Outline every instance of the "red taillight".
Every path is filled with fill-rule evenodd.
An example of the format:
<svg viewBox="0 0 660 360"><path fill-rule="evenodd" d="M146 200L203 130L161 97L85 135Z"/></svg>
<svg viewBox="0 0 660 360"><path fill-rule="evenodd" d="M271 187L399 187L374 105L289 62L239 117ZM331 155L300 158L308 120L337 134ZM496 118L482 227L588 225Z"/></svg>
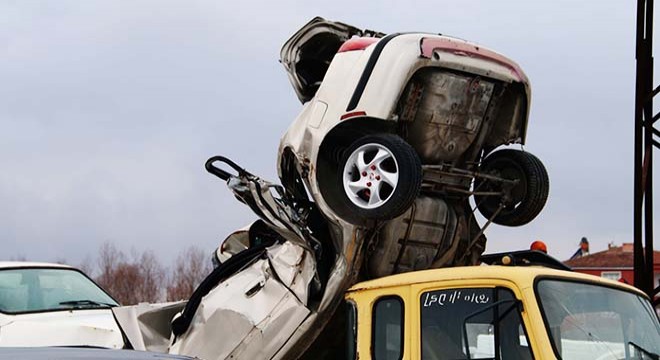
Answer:
<svg viewBox="0 0 660 360"><path fill-rule="evenodd" d="M344 120L355 117L359 117L366 116L366 112L364 111L353 111L355 112L350 112L345 114L340 117L340 120Z"/></svg>
<svg viewBox="0 0 660 360"><path fill-rule="evenodd" d="M339 47L338 53L359 50L363 50L370 45L380 40L381 39L370 37L359 37L353 38L348 40L344 42L340 48Z"/></svg>

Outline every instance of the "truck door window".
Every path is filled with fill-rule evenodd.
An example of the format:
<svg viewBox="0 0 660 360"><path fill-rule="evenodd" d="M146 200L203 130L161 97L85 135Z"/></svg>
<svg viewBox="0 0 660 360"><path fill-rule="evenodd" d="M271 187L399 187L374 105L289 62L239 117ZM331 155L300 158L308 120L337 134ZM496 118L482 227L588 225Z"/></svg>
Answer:
<svg viewBox="0 0 660 360"><path fill-rule="evenodd" d="M423 360L490 359L523 360L533 359L520 314L520 304L511 291L503 288L465 288L424 292L420 298L421 330L421 352Z"/></svg>
<svg viewBox="0 0 660 360"><path fill-rule="evenodd" d="M404 309L403 301L399 297L393 296L378 299L374 305L373 311L372 330L372 355L375 360L398 360L402 358L403 352L403 331Z"/></svg>

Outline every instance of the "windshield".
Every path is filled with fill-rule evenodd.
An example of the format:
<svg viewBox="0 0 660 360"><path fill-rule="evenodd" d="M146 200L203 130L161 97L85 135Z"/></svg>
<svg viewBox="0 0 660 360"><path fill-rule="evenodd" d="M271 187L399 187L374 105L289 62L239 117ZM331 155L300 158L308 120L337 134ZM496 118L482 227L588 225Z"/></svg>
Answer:
<svg viewBox="0 0 660 360"><path fill-rule="evenodd" d="M0 270L0 312L13 314L30 312L64 310L75 308L105 308L118 305L113 299L87 277L78 271L70 269L38 268L21 268Z"/></svg>
<svg viewBox="0 0 660 360"><path fill-rule="evenodd" d="M607 360L630 359L650 359L660 352L660 327L658 319L649 302L643 297L634 293L593 284L547 279L537 282L537 294L546 324L549 329L556 355L561 359L596 359Z"/></svg>

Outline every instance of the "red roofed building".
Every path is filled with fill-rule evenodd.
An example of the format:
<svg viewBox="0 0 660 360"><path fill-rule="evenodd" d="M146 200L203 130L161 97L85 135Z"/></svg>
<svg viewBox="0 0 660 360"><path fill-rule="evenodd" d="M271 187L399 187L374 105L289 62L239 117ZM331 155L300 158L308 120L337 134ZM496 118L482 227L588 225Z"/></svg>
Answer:
<svg viewBox="0 0 660 360"><path fill-rule="evenodd" d="M586 255L575 259L564 261L565 264L577 272L594 275L610 279L624 281L629 284L634 284L633 263L634 265L633 252L634 247L632 243L626 243L621 246L609 246L608 250ZM654 251L654 283L656 286L660 285L660 251Z"/></svg>

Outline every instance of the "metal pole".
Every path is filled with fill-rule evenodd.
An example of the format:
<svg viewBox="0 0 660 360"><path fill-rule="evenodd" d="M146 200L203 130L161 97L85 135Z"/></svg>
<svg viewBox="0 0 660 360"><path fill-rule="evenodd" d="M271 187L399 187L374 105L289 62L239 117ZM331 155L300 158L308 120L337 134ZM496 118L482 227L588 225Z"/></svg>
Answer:
<svg viewBox="0 0 660 360"><path fill-rule="evenodd" d="M644 83L644 88L643 111L646 124L647 146L649 148L648 175L646 181L645 210L645 253L646 257L645 262L646 267L645 276L645 291L652 299L654 287L654 278L653 213L653 137L654 125L652 119L652 98L651 94L653 90L653 56L652 52L653 36L653 0L647 0L646 5L645 18L646 22L645 27L645 54L646 68L647 76L642 80Z"/></svg>
<svg viewBox="0 0 660 360"><path fill-rule="evenodd" d="M634 158L635 162L634 185L634 259L635 285L651 296L654 290L653 277L654 255L653 248L653 148L658 143L653 140L654 129L652 117L652 103L653 91L652 87L653 73L652 41L653 21L653 0L637 0L636 58L636 85L635 108L635 149Z"/></svg>
<svg viewBox="0 0 660 360"><path fill-rule="evenodd" d="M633 226L634 248L634 285L641 288L644 282L643 275L643 271L639 271L645 268L645 260L643 252L642 233L642 205L643 199L642 174L643 162L642 158L643 142L643 128L641 98L642 94L640 74L641 72L640 62L641 44L643 37L644 0L637 0L637 7L636 51L636 72L635 109L634 142L634 222Z"/></svg>

